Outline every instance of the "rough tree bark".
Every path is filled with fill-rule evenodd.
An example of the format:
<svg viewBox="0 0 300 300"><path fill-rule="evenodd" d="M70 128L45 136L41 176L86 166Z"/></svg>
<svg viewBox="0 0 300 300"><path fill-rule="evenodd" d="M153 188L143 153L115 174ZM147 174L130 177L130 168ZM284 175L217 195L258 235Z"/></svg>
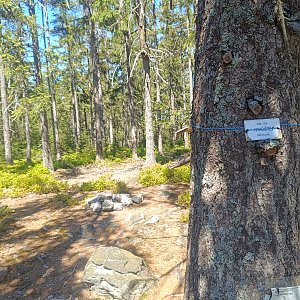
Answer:
<svg viewBox="0 0 300 300"><path fill-rule="evenodd" d="M4 65L1 54L0 55L0 91L2 107L3 130L4 152L5 150L5 160L7 164L13 164L12 153L11 140L10 129L9 116L8 103L6 91L5 75L4 70Z"/></svg>
<svg viewBox="0 0 300 300"><path fill-rule="evenodd" d="M192 158L193 178L185 295L185 299L246 300L261 299L268 294L271 287L277 287L300 284L299 269L299 245L300 139L300 128L284 126L278 153L272 156L257 151L258 142L246 141L243 131L210 131L194 129L192 135ZM191 124L206 127L228 127L243 126L243 120L265 118L279 117L282 122L300 123L300 78L299 73L300 39L293 31L287 31L287 38L283 36L282 23L278 22L279 1L219 1L206 0L198 1L197 26L197 37L195 59L195 85ZM247 107L247 100L257 96L263 110L255 116ZM299 1L284 1L286 12L299 12Z"/></svg>
<svg viewBox="0 0 300 300"><path fill-rule="evenodd" d="M156 163L154 148L153 120L152 117L152 106L150 88L151 84L150 77L150 62L149 49L147 45L146 38L145 4L143 0L138 0L137 18L139 30L139 36L141 53L143 65L144 77L144 92L145 114L145 122L146 144L146 165L150 165Z"/></svg>

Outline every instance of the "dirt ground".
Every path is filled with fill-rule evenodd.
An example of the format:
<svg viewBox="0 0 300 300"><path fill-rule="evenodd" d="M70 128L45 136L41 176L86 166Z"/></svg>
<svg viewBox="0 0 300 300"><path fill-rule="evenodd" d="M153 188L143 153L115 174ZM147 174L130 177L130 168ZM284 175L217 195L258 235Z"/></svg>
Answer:
<svg viewBox="0 0 300 300"><path fill-rule="evenodd" d="M39 195L31 194L21 198L7 199L0 199L0 205L7 205L15 210L11 220L11 229L0 237L0 267L8 267L8 271L3 281L0 282L0 300L20 299L41 300L76 299L80 300L93 299L99 299L90 291L90 287L82 282L83 271L87 261L98 246L116 246L127 250L143 258L148 266L153 276L157 279L154 287L140 298L144 300L177 299L183 299L183 291L187 236L187 225L180 221L180 216L184 211L175 205L179 193L188 189L188 185L167 185L145 188L137 184L137 175L144 163L140 161L119 164L109 167L92 166L79 168L71 172L58 170L55 176L61 180L65 180L72 184L77 184L96 179L103 174L110 173L113 179L124 181L130 189L131 194L143 193L145 199L141 204L128 207L121 211L108 212L97 215L90 211L86 211L82 205L59 208L49 205L49 200L53 195ZM81 229L87 224L93 224L95 231L92 237L83 235ZM159 221L153 224L146 223L153 216L158 217ZM86 194L82 193L74 196L84 198Z"/></svg>

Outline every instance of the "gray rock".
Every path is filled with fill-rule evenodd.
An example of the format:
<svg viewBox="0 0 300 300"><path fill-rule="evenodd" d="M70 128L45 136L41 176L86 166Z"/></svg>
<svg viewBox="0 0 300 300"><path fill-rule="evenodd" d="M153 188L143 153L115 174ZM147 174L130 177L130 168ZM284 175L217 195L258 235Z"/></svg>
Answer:
<svg viewBox="0 0 300 300"><path fill-rule="evenodd" d="M99 202L100 198L100 194L97 194L99 195L86 199L85 202L87 207L91 207L92 205L93 204L97 202Z"/></svg>
<svg viewBox="0 0 300 300"><path fill-rule="evenodd" d="M160 219L157 215L153 215L150 219L145 222L144 224L153 224L157 223Z"/></svg>
<svg viewBox="0 0 300 300"><path fill-rule="evenodd" d="M133 203L138 204L140 204L143 200L143 195L142 194L138 194L138 195L132 197L132 199Z"/></svg>
<svg viewBox="0 0 300 300"><path fill-rule="evenodd" d="M7 274L8 270L8 269L9 268L5 267L0 266L0 282L2 282L5 278Z"/></svg>
<svg viewBox="0 0 300 300"><path fill-rule="evenodd" d="M129 225L140 223L145 221L145 217L144 213L136 213L128 215L127 219L126 220Z"/></svg>
<svg viewBox="0 0 300 300"><path fill-rule="evenodd" d="M128 251L115 247L101 247L97 249L89 260L85 267L83 279L84 282L92 284L92 290L99 296L107 296L111 299L133 300L135 296L141 294L151 286L153 282L153 278L150 276L142 258L136 256Z"/></svg>
<svg viewBox="0 0 300 300"><path fill-rule="evenodd" d="M110 212L114 210L114 203L110 200L104 200L102 203L102 211L105 212Z"/></svg>
<svg viewBox="0 0 300 300"><path fill-rule="evenodd" d="M94 239L95 237L95 228L93 224L89 223L87 224L85 224L81 226L81 232L82 238L87 239Z"/></svg>
<svg viewBox="0 0 300 300"><path fill-rule="evenodd" d="M101 192L99 195L101 203L102 202L105 200L111 200L113 196L114 195L110 192Z"/></svg>
<svg viewBox="0 0 300 300"><path fill-rule="evenodd" d="M128 199L131 199L130 194L113 194L112 200L115 202L119 202L123 203L124 202Z"/></svg>
<svg viewBox="0 0 300 300"><path fill-rule="evenodd" d="M96 202L94 203L93 203L91 207L94 213L95 212L101 212L102 208L102 206L100 202Z"/></svg>
<svg viewBox="0 0 300 300"><path fill-rule="evenodd" d="M122 203L115 203L114 201L113 206L113 210L115 211L119 211L123 210L124 206Z"/></svg>

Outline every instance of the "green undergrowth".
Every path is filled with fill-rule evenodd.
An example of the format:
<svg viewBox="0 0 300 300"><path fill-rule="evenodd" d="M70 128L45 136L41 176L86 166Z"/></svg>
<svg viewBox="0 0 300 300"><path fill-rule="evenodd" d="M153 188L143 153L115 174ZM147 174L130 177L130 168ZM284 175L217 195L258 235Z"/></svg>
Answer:
<svg viewBox="0 0 300 300"><path fill-rule="evenodd" d="M190 166L183 166L173 169L169 169L166 167L158 164L153 166L146 168L140 171L138 179L139 183L146 187L164 184L189 183L190 181Z"/></svg>
<svg viewBox="0 0 300 300"><path fill-rule="evenodd" d="M95 160L95 152L91 150L87 150L83 151L75 152L64 154L62 157L60 161L55 162L55 169L61 168L62 169L74 168L80 166L84 166L93 163Z"/></svg>
<svg viewBox="0 0 300 300"><path fill-rule="evenodd" d="M186 191L179 194L178 199L176 202L176 205L182 208L189 208L190 206L190 202L191 198L190 191Z"/></svg>
<svg viewBox="0 0 300 300"><path fill-rule="evenodd" d="M7 229L7 228L9 224L9 217L13 212L14 214L14 210L9 207L6 205L1 207L0 208L0 232L2 232Z"/></svg>
<svg viewBox="0 0 300 300"><path fill-rule="evenodd" d="M181 208L186 209L186 211L181 214L180 219L181 222L185 223L189 222L189 210L191 198L190 191L185 191L180 194L179 194L178 198L175 204Z"/></svg>
<svg viewBox="0 0 300 300"><path fill-rule="evenodd" d="M73 197L67 193L59 193L49 199L48 203L51 207L52 205L56 208L60 208L68 206L70 206L72 207L79 204L80 203L78 199L74 197Z"/></svg>
<svg viewBox="0 0 300 300"><path fill-rule="evenodd" d="M57 180L51 175L49 171L40 164L27 164L23 161L16 161L14 164L9 166L3 165L0 166L0 196L5 197L18 197L30 192L37 193L47 193L58 192L66 190L68 187L65 182L61 182Z"/></svg>
<svg viewBox="0 0 300 300"><path fill-rule="evenodd" d="M111 179L111 175L110 174L108 175L104 175L98 178L97 180L93 181L84 182L81 186L79 191L85 192L92 191L96 191L101 192L105 190L109 190L113 192L114 193L129 193L129 190L125 182L121 181L116 181Z"/></svg>

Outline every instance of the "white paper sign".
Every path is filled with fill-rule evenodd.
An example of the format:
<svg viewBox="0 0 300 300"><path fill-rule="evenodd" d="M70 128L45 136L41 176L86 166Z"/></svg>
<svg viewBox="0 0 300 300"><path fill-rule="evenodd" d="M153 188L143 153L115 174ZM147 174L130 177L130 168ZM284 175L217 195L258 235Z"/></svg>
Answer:
<svg viewBox="0 0 300 300"><path fill-rule="evenodd" d="M277 139L281 139L282 138L282 134L280 128L280 122L279 118L274 118L270 119L264 119L248 120L244 120L244 126L245 130L246 138L249 141L262 140Z"/></svg>
<svg viewBox="0 0 300 300"><path fill-rule="evenodd" d="M273 288L271 289L272 295L270 299L279 300L299 300L300 298L300 286L295 286L295 287L277 288Z"/></svg>

